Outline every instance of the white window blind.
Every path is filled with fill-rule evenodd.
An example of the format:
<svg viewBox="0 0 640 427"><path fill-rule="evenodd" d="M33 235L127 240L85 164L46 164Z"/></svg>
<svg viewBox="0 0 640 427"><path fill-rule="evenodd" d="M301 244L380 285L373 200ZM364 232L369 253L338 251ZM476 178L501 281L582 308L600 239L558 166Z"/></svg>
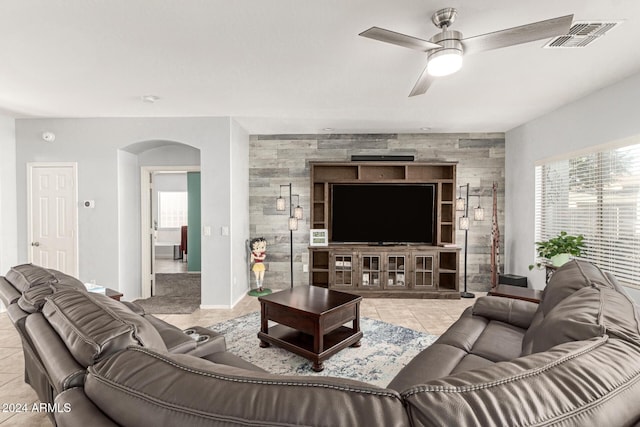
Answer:
<svg viewBox="0 0 640 427"><path fill-rule="evenodd" d="M188 211L187 206L187 192L158 191L158 207L159 227L164 228L178 228L184 225L187 225L187 215Z"/></svg>
<svg viewBox="0 0 640 427"><path fill-rule="evenodd" d="M622 284L640 289L640 144L591 153L568 159L548 162L536 167L535 217L536 225L535 236L537 242L557 235L562 231L575 235L584 234L586 247L582 257L593 262L604 270L613 273Z"/></svg>

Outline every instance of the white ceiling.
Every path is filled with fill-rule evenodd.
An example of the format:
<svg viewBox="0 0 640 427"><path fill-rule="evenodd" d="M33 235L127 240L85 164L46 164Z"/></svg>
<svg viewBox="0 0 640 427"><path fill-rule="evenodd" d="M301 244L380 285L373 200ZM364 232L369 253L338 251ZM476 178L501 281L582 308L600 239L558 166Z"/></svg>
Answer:
<svg viewBox="0 0 640 427"><path fill-rule="evenodd" d="M1 0L0 5L0 113L15 117L149 117L232 116L252 134L346 132L423 132L426 127L432 132L503 132L640 71L640 55L636 54L640 35L640 0L482 0L419 1L415 0L27 0ZM469 56L459 73L436 81L426 95L411 98L407 96L426 63L426 54L360 37L356 34L374 25L427 39L438 31L429 20L434 10L450 6L458 8L458 17L453 27L467 37L573 13L575 20L622 20L626 21L592 45L582 49L542 49L545 40ZM152 104L141 102L141 95L154 94L161 99Z"/></svg>

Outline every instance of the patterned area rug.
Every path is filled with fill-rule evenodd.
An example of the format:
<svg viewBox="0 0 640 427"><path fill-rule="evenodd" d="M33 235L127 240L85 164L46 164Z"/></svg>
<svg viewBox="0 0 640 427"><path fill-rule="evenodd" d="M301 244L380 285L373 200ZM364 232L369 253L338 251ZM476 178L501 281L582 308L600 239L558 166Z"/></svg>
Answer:
<svg viewBox="0 0 640 427"><path fill-rule="evenodd" d="M154 296L146 299L140 299L133 301L143 307L146 313L153 314L190 314L200 307L200 289L201 275L197 273L156 273L156 291Z"/></svg>
<svg viewBox="0 0 640 427"><path fill-rule="evenodd" d="M432 344L438 338L436 336L389 324L375 319L361 318L360 325L363 332L360 348L347 347L324 362L325 369L319 373L313 371L311 362L286 350L273 346L260 349L257 334L260 328L260 314L255 312L214 325L208 328L225 335L228 350L233 353L273 374L292 375L331 376L358 380L382 387L386 387L396 374L420 351Z"/></svg>

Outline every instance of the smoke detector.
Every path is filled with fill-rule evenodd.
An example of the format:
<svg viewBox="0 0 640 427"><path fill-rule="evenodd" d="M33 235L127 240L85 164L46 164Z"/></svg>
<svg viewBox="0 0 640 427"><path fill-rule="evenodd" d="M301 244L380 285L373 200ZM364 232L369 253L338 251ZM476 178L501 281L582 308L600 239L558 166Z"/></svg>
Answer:
<svg viewBox="0 0 640 427"><path fill-rule="evenodd" d="M52 132L43 132L41 136L44 141L47 142L52 142L54 141L56 137L54 133Z"/></svg>
<svg viewBox="0 0 640 427"><path fill-rule="evenodd" d="M567 34L556 36L547 43L543 48L582 48L594 42L617 26L623 22L621 21L593 22L592 21L577 21L572 24Z"/></svg>

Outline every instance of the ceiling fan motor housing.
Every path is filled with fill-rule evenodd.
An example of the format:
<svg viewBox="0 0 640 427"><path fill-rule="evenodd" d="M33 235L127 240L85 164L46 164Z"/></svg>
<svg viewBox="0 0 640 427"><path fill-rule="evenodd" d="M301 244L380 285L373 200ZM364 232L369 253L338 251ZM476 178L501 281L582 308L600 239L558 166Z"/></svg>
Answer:
<svg viewBox="0 0 640 427"><path fill-rule="evenodd" d="M429 58L435 54L444 50L458 50L462 55L463 51L463 47L461 41L462 37L462 33L458 31L448 30L439 33L434 36L428 41L438 44L443 47L438 49L433 49L427 52Z"/></svg>

